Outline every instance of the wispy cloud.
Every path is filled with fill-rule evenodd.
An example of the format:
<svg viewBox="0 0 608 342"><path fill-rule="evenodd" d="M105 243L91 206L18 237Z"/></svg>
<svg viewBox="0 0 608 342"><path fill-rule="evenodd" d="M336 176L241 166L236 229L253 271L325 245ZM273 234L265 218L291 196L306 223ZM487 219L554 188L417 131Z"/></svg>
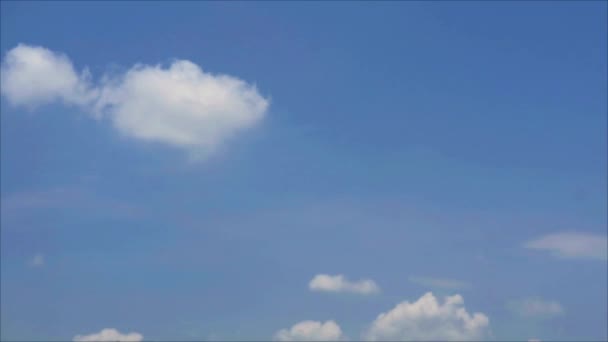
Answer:
<svg viewBox="0 0 608 342"><path fill-rule="evenodd" d="M547 300L536 297L528 298L512 301L507 303L507 307L513 312L523 317L550 317L563 314L565 311L559 302L552 300Z"/></svg>
<svg viewBox="0 0 608 342"><path fill-rule="evenodd" d="M312 291L337 292L347 292L366 295L373 294L380 292L379 286L371 279L364 279L356 281L351 281L342 275L336 275L318 274L309 282L309 289Z"/></svg>
<svg viewBox="0 0 608 342"><path fill-rule="evenodd" d="M71 187L59 187L43 190L18 192L4 195L0 198L0 210L3 219L7 219L11 217L28 216L34 211L41 210L71 210L88 211L101 214L107 217L135 217L142 214L143 210L135 205L96 195L92 191L76 186Z"/></svg>
<svg viewBox="0 0 608 342"><path fill-rule="evenodd" d="M430 288L450 289L457 290L462 289L466 289L470 288L470 284L466 282L452 279L442 278L429 277L419 276L412 276L408 278L410 282L425 286L432 287Z"/></svg>
<svg viewBox="0 0 608 342"><path fill-rule="evenodd" d="M550 252L553 255L560 258L581 259L585 259L608 260L608 239L606 235L588 233L572 232L558 232L560 233L549 234L527 242L524 245L525 248Z"/></svg>

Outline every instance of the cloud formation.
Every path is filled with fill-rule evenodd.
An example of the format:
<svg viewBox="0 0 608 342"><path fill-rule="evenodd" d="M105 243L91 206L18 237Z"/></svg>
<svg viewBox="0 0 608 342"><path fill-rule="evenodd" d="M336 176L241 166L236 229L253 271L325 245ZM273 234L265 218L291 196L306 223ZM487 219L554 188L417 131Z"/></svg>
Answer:
<svg viewBox="0 0 608 342"><path fill-rule="evenodd" d="M176 60L167 67L137 64L123 74L111 76L105 75L96 87L92 85L88 71L78 74L68 57L41 47L20 44L8 52L2 63L1 93L15 106L34 107L59 101L72 105L79 105L92 115L109 119L117 130L126 136L137 139L156 142L187 149L196 156L203 157L214 151L224 142L234 135L253 126L264 118L270 102L258 93L257 88L233 76L204 72L198 65L186 60Z"/></svg>
<svg viewBox="0 0 608 342"><path fill-rule="evenodd" d="M550 317L563 314L564 310L560 303L556 301L548 300L544 300L540 298L528 298L510 302L507 305L512 311L519 315L523 317Z"/></svg>
<svg viewBox="0 0 608 342"><path fill-rule="evenodd" d="M582 259L608 260L608 239L606 235L586 233L566 232L550 234L528 242L524 244L524 248L546 251L559 258Z"/></svg>
<svg viewBox="0 0 608 342"><path fill-rule="evenodd" d="M445 297L443 304L439 303L435 296L430 291L412 303L405 301L395 306L392 310L380 314L372 324L364 336L367 340L376 341L393 341L398 340L402 341L445 340L453 341L476 340L482 340L488 334L489 318L482 313L475 313L471 315L465 310L463 298L459 295Z"/></svg>
<svg viewBox="0 0 608 342"><path fill-rule="evenodd" d="M342 275L336 275L318 274L309 282L309 289L312 291L339 292L347 292L365 295L380 293L380 288L372 279L364 279L357 281L350 281Z"/></svg>
<svg viewBox="0 0 608 342"><path fill-rule="evenodd" d="M96 109L110 116L116 128L125 135L148 141L155 141L181 147L193 147L202 149L208 152L213 150L222 142L241 130L252 126L262 119L268 107L269 102L258 94L256 88L239 79L225 75L215 75L203 72L196 64L185 60L179 60L172 63L169 67L137 65L120 78L105 82Z"/></svg>
<svg viewBox="0 0 608 342"><path fill-rule="evenodd" d="M469 283L457 280L452 279L438 278L430 277L414 276L408 277L409 281L417 284L434 288L449 289L457 290L460 289L466 289L470 287Z"/></svg>
<svg viewBox="0 0 608 342"><path fill-rule="evenodd" d="M95 95L89 84L89 76L86 70L80 75L76 72L69 58L63 54L53 52L45 48L21 44L7 52L2 64L0 76L1 84L1 92L13 106L25 106L31 109L38 106L58 101L62 101L66 104L86 105L92 101Z"/></svg>
<svg viewBox="0 0 608 342"><path fill-rule="evenodd" d="M317 321L311 321L309 320L300 322L294 325L289 329L284 329L280 330L275 334L274 339L277 341L339 341L346 340L346 338L343 334L340 327L333 320L329 320L324 323Z"/></svg>
<svg viewBox="0 0 608 342"><path fill-rule="evenodd" d="M134 332L126 334L121 334L118 330L110 328L106 328L97 333L95 333L88 335L78 335L73 338L73 341L78 342L114 342L118 341L123 342L138 342L143 340L143 336L139 333Z"/></svg>

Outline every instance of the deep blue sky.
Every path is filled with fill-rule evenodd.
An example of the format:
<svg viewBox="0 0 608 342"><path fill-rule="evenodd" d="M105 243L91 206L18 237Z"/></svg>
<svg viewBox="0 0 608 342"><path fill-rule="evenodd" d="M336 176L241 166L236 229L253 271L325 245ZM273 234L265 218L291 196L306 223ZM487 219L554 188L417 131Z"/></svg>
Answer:
<svg viewBox="0 0 608 342"><path fill-rule="evenodd" d="M570 231L607 235L607 2L296 2L292 3L196 2L1 2L1 56L21 42L65 53L79 70L87 66L96 80L108 70L124 70L136 63L169 63L176 58L190 60L209 72L230 74L257 85L261 94L272 99L266 118L255 128L237 136L208 160L192 164L180 150L124 139L107 122L94 120L74 107L53 104L31 111L9 105L3 96L1 105L2 285L1 317L2 339L67 339L107 327L140 332L148 339L269 339L275 331L306 319L335 319L348 336L354 337L381 312L404 300L415 300L429 289L440 295L461 293L469 310L486 313L495 339L607 340L607 276L606 261L558 258L521 247L527 241L553 232ZM364 297L311 293L306 286L317 272L375 279L382 288L380 296ZM506 302L530 297L557 300L566 313L549 319L525 319L508 310ZM457 291L432 289L407 281L414 275L462 280L472 286ZM7 207L7 201L20 195L41 200L26 208ZM28 260L37 253L45 255L44 267L27 267Z"/></svg>

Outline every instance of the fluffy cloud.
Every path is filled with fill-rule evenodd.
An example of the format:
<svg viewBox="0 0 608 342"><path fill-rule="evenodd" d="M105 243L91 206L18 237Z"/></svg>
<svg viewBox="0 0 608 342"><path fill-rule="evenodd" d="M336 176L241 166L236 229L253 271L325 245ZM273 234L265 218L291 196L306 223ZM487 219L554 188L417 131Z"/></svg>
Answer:
<svg viewBox="0 0 608 342"><path fill-rule="evenodd" d="M186 60L177 60L165 68L161 66L136 65L123 74L103 77L98 86L92 86L87 72L78 75L71 62L66 56L41 47L28 46L20 44L8 52L2 64L2 93L13 105L31 107L57 101L79 105L96 117L107 117L120 132L126 136L147 141L152 141L187 149L197 156L205 156L217 149L220 144L239 132L253 126L263 118L269 106L269 101L258 93L256 87L232 76L204 72L198 65Z"/></svg>
<svg viewBox="0 0 608 342"><path fill-rule="evenodd" d="M309 289L313 291L340 292L347 292L361 294L371 294L378 293L380 290L377 284L373 280L367 279L356 281L350 281L342 275L337 275L333 276L325 274L318 274L309 282Z"/></svg>
<svg viewBox="0 0 608 342"><path fill-rule="evenodd" d="M606 235L593 234L587 233L563 232L544 236L528 242L524 244L524 248L547 251L557 257L564 258L594 259L599 260L608 260L608 239Z"/></svg>
<svg viewBox="0 0 608 342"><path fill-rule="evenodd" d="M31 108L57 101L63 101L68 104L84 105L91 102L95 95L95 91L90 89L88 81L88 74L85 70L81 75L77 74L70 60L65 55L53 52L45 48L20 44L6 54L1 67L1 92L14 106L26 106Z"/></svg>
<svg viewBox="0 0 608 342"><path fill-rule="evenodd" d="M559 315L564 313L564 309L559 302L549 300L545 300L538 298L528 298L520 300L510 302L507 306L514 312L519 315L525 317L549 317Z"/></svg>
<svg viewBox="0 0 608 342"><path fill-rule="evenodd" d="M412 303L405 301L399 304L389 311L378 316L365 335L366 339L374 341L389 341L398 340L405 341L418 340L450 340L454 341L475 340L481 340L486 336L489 323L488 317L482 313L469 314L464 307L464 299L459 295L445 297L443 304L439 303L435 296L430 292L425 294L416 301Z"/></svg>
<svg viewBox="0 0 608 342"><path fill-rule="evenodd" d="M31 267L40 267L44 266L45 262L44 256L41 254L39 253L35 255L29 260L28 265Z"/></svg>
<svg viewBox="0 0 608 342"><path fill-rule="evenodd" d="M450 289L466 289L471 286L467 283L462 281L451 279L440 278L426 277L417 276L413 276L408 278L410 282L412 282L420 285L427 286L435 288Z"/></svg>
<svg viewBox="0 0 608 342"><path fill-rule="evenodd" d="M110 341L117 342L115 341L126 342L138 342L143 340L143 334L132 332L134 333L123 334L116 330L117 329L106 328L97 333L92 334L88 335L78 335L73 338L73 341L78 342L101 342Z"/></svg>
<svg viewBox="0 0 608 342"><path fill-rule="evenodd" d="M278 341L339 341L347 339L343 334L340 327L334 321L330 320L324 323L316 321L303 321L294 325L289 329L282 329L275 334L274 339Z"/></svg>
<svg viewBox="0 0 608 342"><path fill-rule="evenodd" d="M213 150L223 141L239 131L252 126L262 119L268 107L268 101L259 95L255 87L249 85L243 81L230 76L205 73L194 63L184 60L178 60L165 69L159 66L135 66L119 79L107 82L104 86L98 103L97 108L111 117L116 128L126 135L140 139L165 143L178 146L201 148L207 151Z"/></svg>

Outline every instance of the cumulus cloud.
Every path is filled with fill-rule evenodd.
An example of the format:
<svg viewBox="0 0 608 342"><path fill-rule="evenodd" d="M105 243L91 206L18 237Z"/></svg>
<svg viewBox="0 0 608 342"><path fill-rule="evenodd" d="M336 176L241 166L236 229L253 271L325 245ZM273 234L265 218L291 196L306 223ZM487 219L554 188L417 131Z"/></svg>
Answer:
<svg viewBox="0 0 608 342"><path fill-rule="evenodd" d="M67 56L44 48L20 44L8 52L2 63L0 76L1 84L1 92L9 101L12 105L32 108L41 105L57 101L62 101L67 104L73 104L84 105L92 101L95 93L89 85L89 79L87 70L78 75L71 62Z"/></svg>
<svg viewBox="0 0 608 342"><path fill-rule="evenodd" d="M317 321L309 321L300 322L294 325L289 329L283 329L277 332L273 338L277 341L339 341L346 340L346 338L343 334L340 327L332 320L327 321L324 323Z"/></svg>
<svg viewBox="0 0 608 342"><path fill-rule="evenodd" d="M35 255L29 260L28 265L31 267L40 267L44 266L45 262L44 255L39 253Z"/></svg>
<svg viewBox="0 0 608 342"><path fill-rule="evenodd" d="M370 294L374 294L380 292L379 286L372 280L368 279L364 279L357 281L350 281L342 275L336 275L318 274L309 282L309 289L312 291L339 292L347 292L367 295Z"/></svg>
<svg viewBox="0 0 608 342"><path fill-rule="evenodd" d="M543 236L539 238L528 242L524 244L524 248L546 251L559 258L584 259L608 260L608 239L606 235L586 233L566 232L560 232Z"/></svg>
<svg viewBox="0 0 608 342"><path fill-rule="evenodd" d="M550 317L563 314L564 310L560 303L556 301L550 300L544 300L540 298L527 298L522 300L512 301L507 304L507 305L512 311L521 316L526 317Z"/></svg>
<svg viewBox="0 0 608 342"><path fill-rule="evenodd" d="M243 129L250 127L262 119L268 107L268 101L259 95L256 88L237 78L225 75L215 75L203 72L201 68L190 61L178 60L165 69L160 66L149 66L139 65L134 67L117 80L107 82L104 86L96 109L109 114L116 128L125 134L139 139L160 142L183 147L197 147L209 151L215 149L221 142Z"/></svg>
<svg viewBox="0 0 608 342"><path fill-rule="evenodd" d="M97 333L95 333L88 335L78 335L73 338L73 341L78 342L107 342L111 341L116 342L116 341L125 342L138 342L143 340L143 336L139 333L134 332L126 334L121 334L118 330L110 328L106 328Z"/></svg>
<svg viewBox="0 0 608 342"><path fill-rule="evenodd" d="M372 341L391 341L398 340L402 341L443 340L457 341L472 340L482 340L488 334L489 318L482 313L475 313L471 315L465 310L463 298L459 295L446 296L442 305L432 293L428 292L413 303L406 301L402 302L389 311L379 315L365 334L365 338Z"/></svg>
<svg viewBox="0 0 608 342"><path fill-rule="evenodd" d="M94 116L108 118L117 130L126 136L146 141L152 141L187 149L197 156L205 156L216 150L221 144L237 133L249 128L262 120L269 106L269 101L258 93L256 86L232 76L205 72L197 65L187 60L176 60L168 66L137 64L123 74L110 76L104 75L98 85L92 86L88 71L78 74L68 57L45 48L20 44L8 52L2 64L1 92L13 105L32 107L57 101L79 105Z"/></svg>
<svg viewBox="0 0 608 342"><path fill-rule="evenodd" d="M414 276L408 277L409 281L417 284L434 288L449 289L453 289L455 290L460 289L466 289L470 287L469 283L457 280L452 279L438 278L430 277Z"/></svg>

